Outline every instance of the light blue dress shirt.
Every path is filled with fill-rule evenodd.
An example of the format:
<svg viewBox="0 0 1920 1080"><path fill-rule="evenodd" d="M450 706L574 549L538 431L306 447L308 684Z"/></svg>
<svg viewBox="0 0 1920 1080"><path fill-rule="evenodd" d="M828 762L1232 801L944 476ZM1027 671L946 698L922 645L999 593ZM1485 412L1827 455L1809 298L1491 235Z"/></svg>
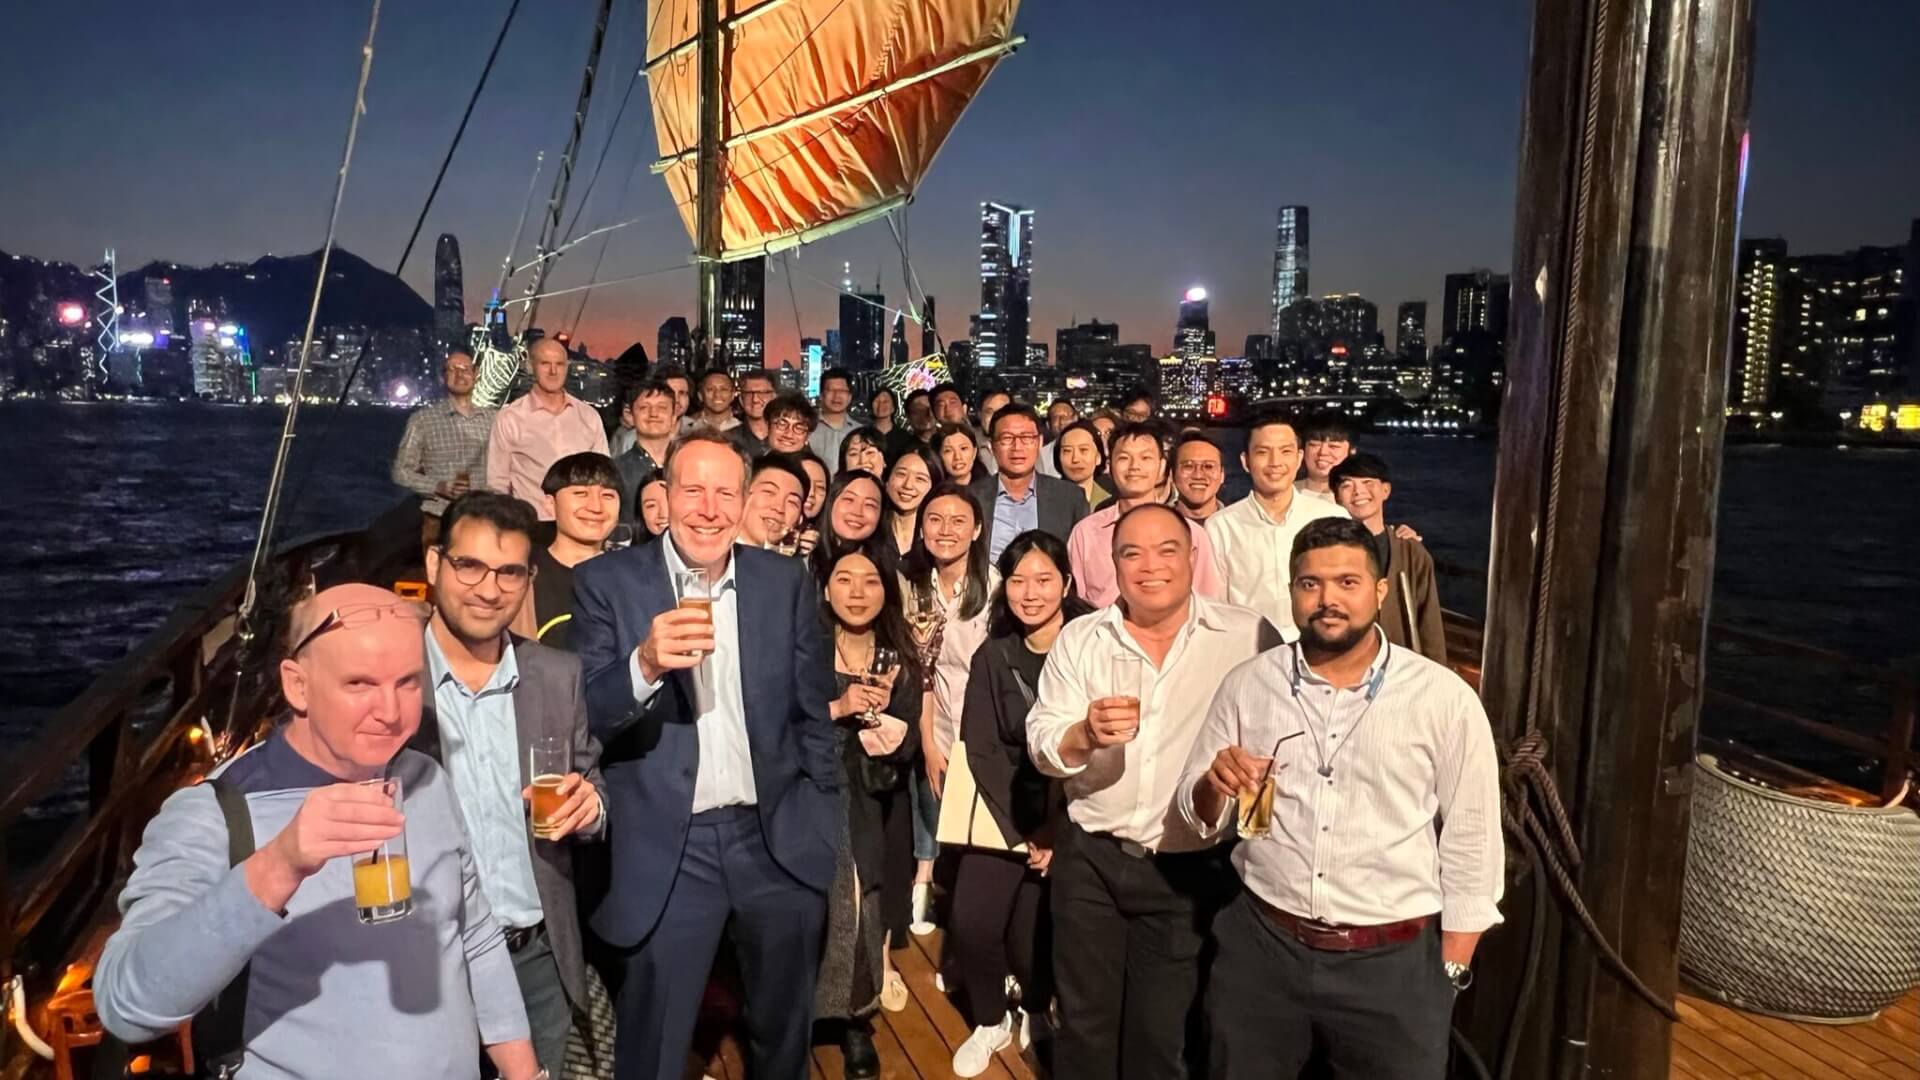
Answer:
<svg viewBox="0 0 1920 1080"><path fill-rule="evenodd" d="M989 563L995 565L1004 549L1019 533L1039 528L1039 510L1037 496L1038 482L1030 475L1028 488L1024 499L1015 499L1006 489L1004 479L996 481L993 514L994 525L989 554Z"/></svg>
<svg viewBox="0 0 1920 1080"><path fill-rule="evenodd" d="M737 566L731 555L720 581L711 583L716 652L688 673L694 690L699 756L692 806L693 813L729 806L757 804L757 796L744 706L738 626L738 590L735 572ZM662 538L664 558L677 598L682 577L688 568L669 535ZM629 661L636 702L643 705L660 689L660 683L648 683L641 674L637 649Z"/></svg>
<svg viewBox="0 0 1920 1080"><path fill-rule="evenodd" d="M513 693L520 678L512 642L504 644L502 658L485 686L473 693L452 671L429 626L425 633L427 659L442 742L443 760L463 815L482 891L502 927L530 927L544 920L531 858L528 820L522 795L520 753Z"/></svg>

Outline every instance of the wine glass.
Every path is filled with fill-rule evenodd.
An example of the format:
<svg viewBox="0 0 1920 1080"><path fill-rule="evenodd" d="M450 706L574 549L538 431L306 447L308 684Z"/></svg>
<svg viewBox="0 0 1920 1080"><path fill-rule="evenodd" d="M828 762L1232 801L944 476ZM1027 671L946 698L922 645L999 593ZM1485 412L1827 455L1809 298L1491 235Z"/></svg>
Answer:
<svg viewBox="0 0 1920 1080"><path fill-rule="evenodd" d="M621 524L615 526L609 534L605 543L606 550L610 551L628 548L634 543L636 534L634 525Z"/></svg>
<svg viewBox="0 0 1920 1080"><path fill-rule="evenodd" d="M864 680L868 685L876 687L884 686L887 675L897 667L899 660L897 651L889 647L876 645L870 655L867 672ZM874 707L868 706L863 719L863 727L870 728L877 727L879 722Z"/></svg>

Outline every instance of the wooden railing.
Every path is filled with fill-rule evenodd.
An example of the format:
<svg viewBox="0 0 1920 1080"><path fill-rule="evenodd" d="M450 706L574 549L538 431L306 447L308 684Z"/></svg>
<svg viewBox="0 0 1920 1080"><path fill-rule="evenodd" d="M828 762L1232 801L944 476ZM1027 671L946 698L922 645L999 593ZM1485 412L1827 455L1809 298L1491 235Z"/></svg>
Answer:
<svg viewBox="0 0 1920 1080"><path fill-rule="evenodd" d="M36 739L12 755L0 774L0 898L0 988L17 972L45 975L68 958L65 953L111 897L146 821L175 785L208 762L204 719L217 731L234 701L239 647L233 631L247 578L244 562L187 598L168 618L76 698L45 721ZM290 580L351 580L363 573L390 571L396 546L417 535L417 510L398 506L367 528L291 540L274 554ZM81 766L86 772L85 815L70 823L28 821L28 811L67 785ZM268 702L241 698L236 714L256 718Z"/></svg>
<svg viewBox="0 0 1920 1080"><path fill-rule="evenodd" d="M1756 719L1776 731L1793 731L1824 744L1879 762L1878 797L1892 801L1905 787L1916 760L1915 735L1920 722L1920 677L1885 663L1876 663L1818 647L1744 630L1715 621L1708 628L1709 655L1736 653L1790 663L1813 678L1840 678L1885 694L1888 716L1877 734L1869 734L1748 697L1736 689L1715 685L1710 675L1704 696L1709 705ZM1482 624L1472 617L1450 610L1445 612L1450 656L1458 648L1477 665ZM1441 578L1485 586L1486 570L1435 559L1436 571ZM1790 765L1785 770L1810 780L1813 775Z"/></svg>

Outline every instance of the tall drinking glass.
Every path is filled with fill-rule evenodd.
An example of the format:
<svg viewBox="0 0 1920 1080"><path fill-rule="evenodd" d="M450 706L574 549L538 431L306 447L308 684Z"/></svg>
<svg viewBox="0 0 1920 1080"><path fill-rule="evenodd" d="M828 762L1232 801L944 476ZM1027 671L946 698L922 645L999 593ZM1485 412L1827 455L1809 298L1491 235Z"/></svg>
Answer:
<svg viewBox="0 0 1920 1080"><path fill-rule="evenodd" d="M533 739L529 748L529 774L531 778L531 825L536 839L553 840L561 806L565 801L560 789L571 767L572 751L570 738L563 736L547 736Z"/></svg>
<svg viewBox="0 0 1920 1080"><path fill-rule="evenodd" d="M1111 670L1112 684L1108 696L1123 699L1138 708L1142 699L1142 687L1144 680L1144 663L1140 657L1131 653L1124 653L1114 658Z"/></svg>
<svg viewBox="0 0 1920 1080"><path fill-rule="evenodd" d="M375 925L402 919L412 911L411 884L404 830L372 851L354 855L351 860L358 918L364 924ZM389 798L395 811L403 811L401 782L397 776L361 781L361 786L379 789Z"/></svg>
<svg viewBox="0 0 1920 1080"><path fill-rule="evenodd" d="M680 589L677 604L680 609L701 611L710 627L712 622L712 601L711 586L705 568L694 568L684 571L680 576Z"/></svg>

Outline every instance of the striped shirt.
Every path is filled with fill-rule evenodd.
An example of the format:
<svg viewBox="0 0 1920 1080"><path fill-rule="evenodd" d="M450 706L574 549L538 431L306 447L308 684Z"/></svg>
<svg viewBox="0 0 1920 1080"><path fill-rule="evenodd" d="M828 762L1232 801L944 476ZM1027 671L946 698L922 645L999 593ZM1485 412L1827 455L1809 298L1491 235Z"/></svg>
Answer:
<svg viewBox="0 0 1920 1080"><path fill-rule="evenodd" d="M439 516L448 502L435 493L440 484L451 484L459 474L466 473L473 489L485 488L487 440L494 421L495 409L475 407L462 415L448 398L419 408L410 415L389 475L394 483L421 495L423 512Z"/></svg>
<svg viewBox="0 0 1920 1080"><path fill-rule="evenodd" d="M1175 789L1215 688L1234 666L1278 644L1278 633L1255 612L1193 595L1185 621L1164 660L1157 668L1125 627L1123 607L1117 604L1063 626L1041 673L1035 704L1027 718L1028 748L1040 773L1065 779L1069 817L1084 830L1108 834L1155 852L1193 851L1209 846L1212 839L1188 827L1174 808ZM1085 720L1092 700L1137 690L1141 713L1137 736L1126 744L1094 750L1084 766L1069 765L1059 756L1062 739ZM1137 656L1142 667L1140 686L1131 689L1116 684L1115 659Z"/></svg>
<svg viewBox="0 0 1920 1080"><path fill-rule="evenodd" d="M1236 666L1220 685L1179 782L1175 801L1186 824L1208 839L1220 836L1234 815L1230 802L1216 821L1199 821L1193 796L1221 749L1235 743L1256 757L1267 757L1282 736L1306 732L1278 746L1271 833L1236 845L1231 860L1248 888L1264 902L1295 915L1337 925L1378 925L1439 913L1444 931L1478 932L1499 922L1504 860L1496 757L1489 722L1473 690L1448 668L1386 641L1382 633L1380 653L1359 687L1339 689L1312 671L1294 643Z"/></svg>

